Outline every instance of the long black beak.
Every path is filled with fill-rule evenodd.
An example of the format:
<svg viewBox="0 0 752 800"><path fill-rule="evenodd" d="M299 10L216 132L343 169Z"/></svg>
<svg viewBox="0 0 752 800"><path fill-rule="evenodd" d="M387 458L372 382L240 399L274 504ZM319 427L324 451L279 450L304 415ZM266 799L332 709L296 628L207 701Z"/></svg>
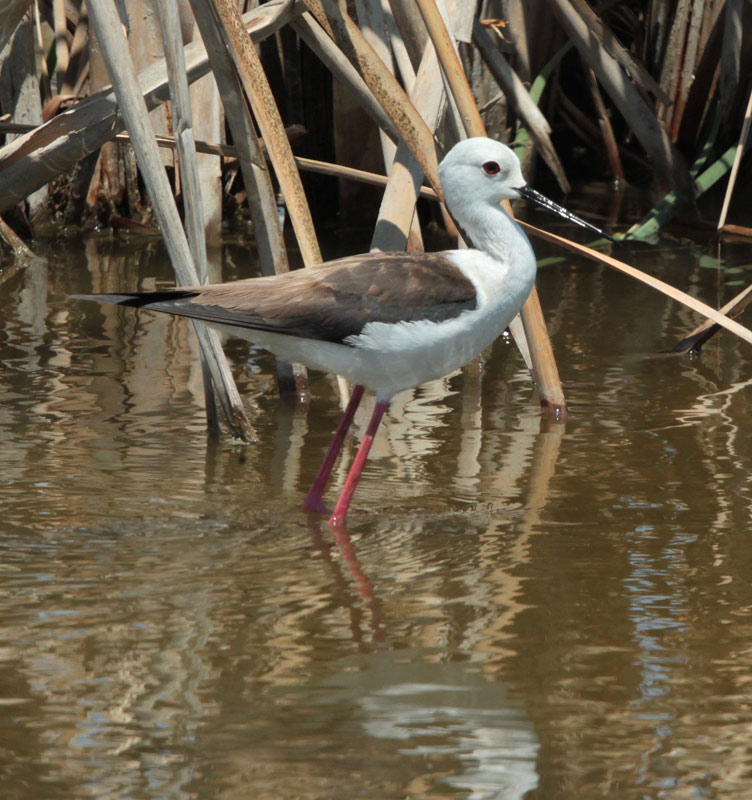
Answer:
<svg viewBox="0 0 752 800"><path fill-rule="evenodd" d="M526 186L516 188L520 196L553 212L559 216L612 241L617 241L614 237L575 215L552 201L535 190Z"/></svg>

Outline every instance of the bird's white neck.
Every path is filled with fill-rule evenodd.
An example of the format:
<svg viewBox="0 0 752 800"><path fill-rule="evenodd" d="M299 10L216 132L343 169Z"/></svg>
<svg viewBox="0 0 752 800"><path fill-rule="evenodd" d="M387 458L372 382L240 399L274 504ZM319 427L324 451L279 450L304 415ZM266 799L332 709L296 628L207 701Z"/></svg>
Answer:
<svg viewBox="0 0 752 800"><path fill-rule="evenodd" d="M535 271L536 261L530 242L520 226L499 206L490 206L486 204L471 203L454 214L455 218L470 239L469 245L486 253L501 262L514 265L515 269Z"/></svg>
<svg viewBox="0 0 752 800"><path fill-rule="evenodd" d="M520 227L501 206L491 206L484 204L469 204L454 216L470 239L468 245L476 248L501 261L509 261L513 253L519 254L520 250L528 250L532 253L529 241Z"/></svg>

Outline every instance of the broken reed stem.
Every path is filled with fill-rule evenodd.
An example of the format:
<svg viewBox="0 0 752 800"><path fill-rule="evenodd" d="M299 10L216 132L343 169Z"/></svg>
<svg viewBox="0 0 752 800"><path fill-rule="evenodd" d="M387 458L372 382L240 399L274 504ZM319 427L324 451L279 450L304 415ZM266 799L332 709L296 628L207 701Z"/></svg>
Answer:
<svg viewBox="0 0 752 800"><path fill-rule="evenodd" d="M619 187L623 187L625 183L625 177L616 140L606 107L601 94L594 71L585 64L583 64L589 88L598 116L598 120L613 179Z"/></svg>
<svg viewBox="0 0 752 800"><path fill-rule="evenodd" d="M203 206L193 128L189 87L187 79L180 24L176 0L161 0L156 6L162 38L172 106L172 119L179 165L183 202L185 230L199 281L203 284L208 282L208 273ZM200 352L207 426L212 433L219 434L220 424L214 385L208 363L202 349Z"/></svg>
<svg viewBox="0 0 752 800"><path fill-rule="evenodd" d="M542 410L557 420L567 419L568 411L552 347L543 316L537 291L534 286L520 313L532 365L533 378L539 391ZM454 43L434 0L416 0L434 46L451 91L455 99L468 135L473 136L485 136L486 132ZM505 201L504 208L513 217L510 204Z"/></svg>
<svg viewBox="0 0 752 800"><path fill-rule="evenodd" d="M720 325L707 318L687 336L675 345L672 351L678 353L682 353L692 350L697 351L716 333L720 330ZM735 319L752 300L752 285L747 287L719 309L719 313Z"/></svg>

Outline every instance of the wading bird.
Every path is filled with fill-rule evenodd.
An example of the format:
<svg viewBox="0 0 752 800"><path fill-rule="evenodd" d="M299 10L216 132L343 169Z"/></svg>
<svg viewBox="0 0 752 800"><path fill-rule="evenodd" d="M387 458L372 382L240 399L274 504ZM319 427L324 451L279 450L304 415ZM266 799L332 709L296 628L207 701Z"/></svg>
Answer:
<svg viewBox="0 0 752 800"><path fill-rule="evenodd" d="M79 298L192 317L268 349L282 359L345 377L353 386L350 400L303 506L308 510L328 513L321 497L365 388L375 392L376 402L368 427L330 520L333 525L342 524L382 417L395 393L443 376L469 362L502 333L522 307L534 284L537 263L530 242L518 224L502 209L499 202L524 197L598 233L606 235L525 186L518 158L507 146L482 136L458 142L446 155L438 169L449 211L475 249L426 253L370 253L347 257L281 275L147 293L83 295Z"/></svg>

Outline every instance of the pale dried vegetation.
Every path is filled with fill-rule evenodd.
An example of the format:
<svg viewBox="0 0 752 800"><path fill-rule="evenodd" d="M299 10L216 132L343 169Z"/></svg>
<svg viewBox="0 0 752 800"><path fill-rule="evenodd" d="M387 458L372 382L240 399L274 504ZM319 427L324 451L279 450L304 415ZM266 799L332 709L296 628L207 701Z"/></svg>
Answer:
<svg viewBox="0 0 752 800"><path fill-rule="evenodd" d="M723 231L750 119L752 72L751 6L743 0L611 0L592 6L583 0L353 0L345 5L333 0L272 0L261 4L231 0L123 0L91 0L11 0L0 7L0 236L19 256L35 237L62 228L159 226L180 283L197 283L206 277L206 237L219 237L222 220L247 212L253 227L263 273L290 269L279 219L289 219L304 266L321 261L316 225L336 208L337 182L319 175L340 176L339 198L350 210L354 181L384 185L370 247L384 250L421 249L425 232L415 206L420 195L442 196L436 170L438 156L460 136L489 134L513 144L532 179L549 177L566 193L573 179L611 177L615 192L631 182L648 186L662 199L642 222L622 234L629 238L649 238L678 213L696 214L696 197L730 174L719 229ZM566 409L537 299L533 295L512 331L526 357L547 409ZM708 321L681 345L695 347L721 326L752 342L752 332L732 320L748 300L747 290L719 312L602 252L605 242L588 249L554 236L556 241L648 283L698 311ZM218 342L208 331L200 331L208 387L217 387L221 416L237 436L246 436L247 424ZM302 369L280 364L281 387L300 392L306 379ZM456 235L451 219L443 212L447 232Z"/></svg>

